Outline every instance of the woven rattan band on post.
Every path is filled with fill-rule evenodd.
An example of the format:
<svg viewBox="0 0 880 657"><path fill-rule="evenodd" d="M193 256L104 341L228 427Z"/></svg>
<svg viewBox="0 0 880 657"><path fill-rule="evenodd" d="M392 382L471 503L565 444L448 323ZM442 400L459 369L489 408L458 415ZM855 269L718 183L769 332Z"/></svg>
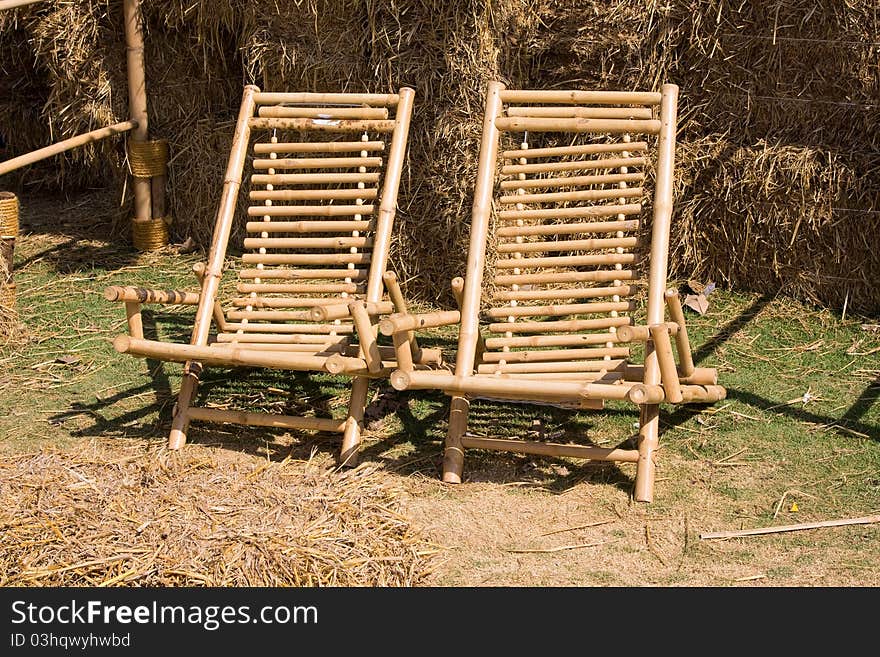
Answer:
<svg viewBox="0 0 880 657"><path fill-rule="evenodd" d="M149 251L158 249L168 245L169 241L168 226L166 219L161 218L146 221L136 220L132 219L132 238L135 248L141 251Z"/></svg>
<svg viewBox="0 0 880 657"><path fill-rule="evenodd" d="M16 284L12 283L4 284L0 283L0 313L14 311L15 307L16 293Z"/></svg>
<svg viewBox="0 0 880 657"><path fill-rule="evenodd" d="M19 230L19 204L17 196L10 192L0 192L0 238L13 238L17 237Z"/></svg>
<svg viewBox="0 0 880 657"><path fill-rule="evenodd" d="M169 148L167 140L158 140L138 141L128 140L127 144L130 173L134 176L140 178L149 178L166 175Z"/></svg>

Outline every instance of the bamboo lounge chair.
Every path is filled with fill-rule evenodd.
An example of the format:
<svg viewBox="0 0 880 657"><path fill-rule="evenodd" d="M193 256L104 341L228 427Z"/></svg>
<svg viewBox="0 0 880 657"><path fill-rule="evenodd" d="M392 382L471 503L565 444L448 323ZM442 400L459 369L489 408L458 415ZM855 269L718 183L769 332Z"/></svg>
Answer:
<svg viewBox="0 0 880 657"><path fill-rule="evenodd" d="M402 354L408 350L405 331L457 324L459 329L455 371L421 371L402 365L390 377L397 390L438 389L452 396L443 467L444 482L460 483L466 448L636 463L635 499L648 502L653 498L660 403L713 402L726 396L713 368L694 368L682 309L676 291L666 288L678 88L667 83L660 93L624 92L509 90L495 81L488 88L474 201L466 277L452 282L460 310L417 315L394 313L381 320L381 333L392 336ZM598 409L609 399L637 404L641 420L636 450L470 436L467 432L469 399L484 398ZM638 266L645 251L648 259L646 325L634 325L631 313L637 309L640 287ZM638 251L642 203L653 201L650 244ZM488 333L481 335L479 326L484 269L487 273ZM645 342L644 363L630 363L630 342ZM653 200L642 184L653 179ZM501 180L495 195L496 168L499 164ZM671 338L675 341L679 361L675 364ZM499 141L507 142L499 157Z"/></svg>
<svg viewBox="0 0 880 657"><path fill-rule="evenodd" d="M244 90L207 262L193 267L201 282L200 293L115 286L104 291L108 300L125 302L130 335L119 335L113 344L118 352L186 364L168 442L170 449L181 449L191 420L343 433L342 463L355 464L370 379L388 376L396 365L393 348L377 346L377 320L386 313L407 311L395 277L386 267L414 96L412 89L402 87L397 94L297 93L267 93L248 85ZM203 365L256 367L340 374L353 378L347 418L331 419L197 407L194 402ZM253 145L249 218L235 297L225 312L217 297L252 131L270 135ZM144 339L140 311L141 303L196 304L197 308L189 345ZM439 350L421 349L411 340L406 366L418 368L439 362ZM209 335L213 321L217 336ZM385 287L392 301L384 300Z"/></svg>

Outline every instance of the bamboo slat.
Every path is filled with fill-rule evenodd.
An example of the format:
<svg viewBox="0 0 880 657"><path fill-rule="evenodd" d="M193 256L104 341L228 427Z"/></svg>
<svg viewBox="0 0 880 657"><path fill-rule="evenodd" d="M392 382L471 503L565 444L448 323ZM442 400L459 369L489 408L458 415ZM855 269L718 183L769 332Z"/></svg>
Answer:
<svg viewBox="0 0 880 657"><path fill-rule="evenodd" d="M109 301L148 303L190 305L197 305L199 301L199 293L174 290L158 290L142 288L131 286L110 286L105 289L104 297Z"/></svg>
<svg viewBox="0 0 880 657"><path fill-rule="evenodd" d="M508 306L492 308L487 311L487 316L493 319L498 319L508 317L552 316L575 315L593 313L602 313L616 311L624 312L636 310L636 305L634 301L622 301L620 302L605 302L574 304L559 304L539 306Z"/></svg>
<svg viewBox="0 0 880 657"><path fill-rule="evenodd" d="M346 283L327 283L323 284L313 283L290 284L284 283L277 284L265 283L239 283L236 290L240 293L250 293L252 292L260 294L281 293L310 293L317 294L326 293L339 294L344 292L349 294L356 293L360 287L355 283Z"/></svg>
<svg viewBox="0 0 880 657"><path fill-rule="evenodd" d="M336 336L325 334L307 334L303 335L270 333L219 333L216 340L220 343L237 342L246 343L279 344L289 346L296 346L303 345L313 348L323 345L338 345L345 346L349 345L350 335Z"/></svg>
<svg viewBox="0 0 880 657"><path fill-rule="evenodd" d="M496 229L495 233L497 237L505 237L543 235L562 235L584 233L598 233L625 232L637 230L640 225L640 220L623 220L619 221L572 223L556 223L521 226L503 226Z"/></svg>
<svg viewBox="0 0 880 657"><path fill-rule="evenodd" d="M500 349L506 347L517 348L566 347L596 344L604 344L614 341L614 333L589 333L577 335L542 335L507 337L490 337L485 340L486 349ZM642 380L640 378L631 380Z"/></svg>
<svg viewBox="0 0 880 657"><path fill-rule="evenodd" d="M500 286L567 283L586 282L605 282L617 280L631 280L635 278L634 272L630 270L614 270L606 271L601 270L597 271L586 271L564 272L526 274L498 275L494 276L494 283Z"/></svg>
<svg viewBox="0 0 880 657"><path fill-rule="evenodd" d="M631 264L637 261L638 255L631 253L609 253L604 254L569 256L541 257L496 260L496 269L507 269L514 268L527 269L555 267L595 266L621 264Z"/></svg>
<svg viewBox="0 0 880 657"><path fill-rule="evenodd" d="M511 104L518 103L547 103L570 104L618 104L641 105L658 105L661 101L661 94L656 92L596 91L566 90L506 90L501 92L501 100L505 103Z"/></svg>
<svg viewBox="0 0 880 657"><path fill-rule="evenodd" d="M489 323L489 331L497 333L525 333L538 332L542 333L553 332L574 332L595 329L601 329L628 325L632 321L629 316L581 320L545 321L499 323Z"/></svg>
<svg viewBox="0 0 880 657"><path fill-rule="evenodd" d="M387 119L389 115L387 107L306 107L284 106L263 106L258 109L259 117L278 118L310 118L333 119L363 119L367 120L380 119Z"/></svg>
<svg viewBox="0 0 880 657"><path fill-rule="evenodd" d="M261 248L272 249L301 249L334 248L368 248L372 246L374 240L370 237L280 237L247 238L242 241L245 249L257 249Z"/></svg>
<svg viewBox="0 0 880 657"><path fill-rule="evenodd" d="M653 110L649 107L577 107L555 106L509 106L506 111L506 115L512 117L555 118L595 118L618 119L639 119L644 120L653 118Z"/></svg>
<svg viewBox="0 0 880 657"><path fill-rule="evenodd" d="M242 319L264 321L308 321L312 319L310 312L306 310L295 311L275 310L231 310L227 312L227 318L231 320L238 320Z"/></svg>
<svg viewBox="0 0 880 657"><path fill-rule="evenodd" d="M246 212L250 216L347 216L372 214L375 205L284 205L262 206L250 206Z"/></svg>
<svg viewBox="0 0 880 657"><path fill-rule="evenodd" d="M284 264L296 265L305 264L345 264L349 263L366 264L370 262L372 256L368 253L341 253L319 254L269 254L247 253L242 255L242 261L246 263L257 263L273 265Z"/></svg>
<svg viewBox="0 0 880 657"><path fill-rule="evenodd" d="M522 253L568 251L599 250L617 248L632 248L637 246L639 242L637 237L614 237L612 238L597 238L578 240L570 240L523 242L507 242L499 244L496 249L498 253ZM508 265L495 265L503 268ZM608 261L613 263L622 261Z"/></svg>
<svg viewBox="0 0 880 657"><path fill-rule="evenodd" d="M303 92L260 92L255 94L255 102L260 105L297 104L326 105L330 104L351 105L394 106L399 103L400 98L398 94L352 93L325 93Z"/></svg>
<svg viewBox="0 0 880 657"><path fill-rule="evenodd" d="M241 331L249 333L268 332L275 333L298 334L327 334L331 333L344 334L352 334L354 330L352 324L301 324L279 323L227 323L226 331Z"/></svg>
<svg viewBox="0 0 880 657"><path fill-rule="evenodd" d="M238 276L243 279L253 279L257 278L264 279L302 280L341 279L349 278L360 281L367 280L367 270L357 269L241 269Z"/></svg>
<svg viewBox="0 0 880 657"><path fill-rule="evenodd" d="M393 132L395 123L391 120L366 120L348 119L328 120L324 119L270 118L253 118L248 122L252 129L311 131L336 133L341 132L367 132L388 133Z"/></svg>
<svg viewBox="0 0 880 657"><path fill-rule="evenodd" d="M315 321L328 321L350 317L350 302L343 302L339 299L334 299L332 303L321 307L316 307L312 309L310 318ZM374 315L389 314L394 312L394 306L392 302L381 302L363 302L368 315Z"/></svg>
<svg viewBox="0 0 880 657"><path fill-rule="evenodd" d="M373 221L358 221L332 220L330 221L269 221L252 221L246 223L246 231L250 233L262 232L271 233L307 233L340 232L344 233L370 230L373 225Z"/></svg>
<svg viewBox="0 0 880 657"><path fill-rule="evenodd" d="M629 119L555 118L501 117L496 120L496 126L500 131L517 132L572 132L581 133L610 134L638 133L643 134L657 134L660 130L660 120Z"/></svg>
<svg viewBox="0 0 880 657"><path fill-rule="evenodd" d="M370 200L378 197L378 188L372 188L317 189L253 190L249 191L249 199L257 201L271 200L276 201L323 200L350 200L357 199Z"/></svg>
<svg viewBox="0 0 880 657"><path fill-rule="evenodd" d="M578 288L560 288L541 290L529 289L513 291L496 291L493 295L493 299L504 301L517 300L570 299L607 297L616 295L621 297L630 295L633 291L632 286L622 286Z"/></svg>
<svg viewBox="0 0 880 657"><path fill-rule="evenodd" d="M642 182L645 177L644 173L638 172L626 173L600 174L596 175L520 179L510 179L501 181L499 185L502 190L519 189L526 190L540 188L586 186L604 184L617 184L623 182Z"/></svg>
<svg viewBox="0 0 880 657"><path fill-rule="evenodd" d="M362 173L309 173L287 174L251 174L251 183L255 185L283 185L316 184L361 183L376 183L380 177L380 172L366 172Z"/></svg>
<svg viewBox="0 0 880 657"><path fill-rule="evenodd" d="M550 157L558 157L615 152L634 152L645 151L649 148L647 142L640 141L638 142L619 142L603 144L586 144L567 146L507 150L502 153L502 157L506 159L518 159L522 158L531 159Z"/></svg>
<svg viewBox="0 0 880 657"><path fill-rule="evenodd" d="M478 365L477 370L478 374L493 374L497 372L516 373L556 373L579 372L596 372L622 365L623 361L617 360L566 360L564 361L551 361L521 362L501 365L500 363L482 364Z"/></svg>
<svg viewBox="0 0 880 657"><path fill-rule="evenodd" d="M501 175L507 175L569 171L591 170L596 169L614 169L625 167L645 166L647 160L642 157L621 157L617 158L606 158L536 163L532 164L513 164L502 166Z"/></svg>
<svg viewBox="0 0 880 657"><path fill-rule="evenodd" d="M500 197L499 202L504 205L518 204L565 203L592 200L602 200L616 198L637 198L643 196L643 189L639 187L626 188L599 189L564 192L508 195Z"/></svg>
<svg viewBox="0 0 880 657"><path fill-rule="evenodd" d="M438 311L433 313L421 314L393 314L382 319L379 325L380 332L384 335L389 336L399 332L443 326L454 324L460 322L460 311Z"/></svg>
<svg viewBox="0 0 880 657"><path fill-rule="evenodd" d="M250 306L252 308L310 308L318 306L322 306L339 304L343 299L336 297L271 297L250 296L246 297L238 297L232 299L232 305L237 308Z"/></svg>
<svg viewBox="0 0 880 657"><path fill-rule="evenodd" d="M626 343L636 341L645 342L653 338L649 327L645 326L627 326L617 332L617 341ZM678 325L674 323L670 322L665 324L670 334L674 335L678 330Z"/></svg>
<svg viewBox="0 0 880 657"><path fill-rule="evenodd" d="M605 348L563 349L555 349L494 352L488 351L484 352L482 359L484 363L497 363L503 360L508 364L515 363L532 362L557 361L561 362L577 360L594 359L598 360L608 356L612 358L626 358L629 354L629 348ZM624 363L616 360L613 364L603 360L604 366L597 369L607 369L612 370Z"/></svg>
<svg viewBox="0 0 880 657"><path fill-rule="evenodd" d="M385 141L329 141L327 142L290 142L268 143L254 143L253 150L255 154L263 154L276 153L280 154L293 153L338 153L342 152L381 151L385 149Z"/></svg>
<svg viewBox="0 0 880 657"><path fill-rule="evenodd" d="M372 167L382 167L382 157L325 157L323 158L294 158L272 159L253 159L253 167L256 170L274 169L279 170L343 168Z"/></svg>
<svg viewBox="0 0 880 657"><path fill-rule="evenodd" d="M503 210L496 213L498 219L504 221L514 221L520 219L555 219L608 216L621 214L626 215L641 212L641 204L628 204L626 205L601 205L561 208L553 208L526 210Z"/></svg>

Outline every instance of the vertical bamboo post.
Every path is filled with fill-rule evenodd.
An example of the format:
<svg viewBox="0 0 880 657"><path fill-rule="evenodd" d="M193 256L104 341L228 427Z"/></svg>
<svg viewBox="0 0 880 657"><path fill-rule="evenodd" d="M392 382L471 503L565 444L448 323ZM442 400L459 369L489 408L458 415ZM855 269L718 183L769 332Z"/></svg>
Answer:
<svg viewBox="0 0 880 657"><path fill-rule="evenodd" d="M664 321L665 294L668 262L668 247L671 224L673 196L673 183L677 114L678 87L673 84L664 84L661 89L660 130L657 149L657 165L654 198L646 324L650 325L659 324ZM654 453L659 443L659 404L648 404L641 407L638 445L639 457L637 464L634 496L636 501L653 502L655 471ZM659 385L661 378L657 355L651 345L647 343L645 356L644 385Z"/></svg>
<svg viewBox="0 0 880 657"><path fill-rule="evenodd" d="M137 127L132 130L130 137L132 141L144 142L148 137L148 121L142 22L140 0L123 0L124 24L126 44L127 74L130 119L137 121ZM133 182L135 220L147 221L151 219L151 183L149 179L134 177Z"/></svg>
<svg viewBox="0 0 880 657"><path fill-rule="evenodd" d="M407 87L402 87L399 92L399 100L395 113L395 125L388 154L381 201L375 228L370 270L365 294L367 302L377 302L381 300L384 287L383 274L387 266L394 217L396 212L398 190L405 156L415 91ZM343 436L341 455L341 464L348 466L357 465L357 455L370 379L366 377L356 377L352 383L349 405L349 416Z"/></svg>
<svg viewBox="0 0 880 657"><path fill-rule="evenodd" d="M249 84L244 90L228 163L208 259L201 276L201 293L190 344L206 346L228 242L234 217L250 135L249 120L253 115L255 106L254 95L259 92L259 88ZM169 437L169 449L179 449L185 444L189 405L196 391L201 366L194 362L187 362Z"/></svg>
<svg viewBox="0 0 880 657"><path fill-rule="evenodd" d="M477 177L475 184L469 247L465 281L461 294L461 314L455 373L457 377L472 376L479 337L479 311L484 269L496 163L499 144L499 132L494 122L502 110L501 94L506 85L496 81L490 81L487 90ZM453 396L450 403L450 413L443 462L443 482L460 484L463 467L463 449L461 438L466 430L469 404L464 396Z"/></svg>

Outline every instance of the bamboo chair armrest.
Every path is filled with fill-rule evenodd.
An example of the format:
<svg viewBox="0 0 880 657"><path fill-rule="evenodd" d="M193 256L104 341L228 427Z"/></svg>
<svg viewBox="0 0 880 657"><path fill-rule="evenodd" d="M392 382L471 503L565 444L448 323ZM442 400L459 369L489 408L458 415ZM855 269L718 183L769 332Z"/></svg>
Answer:
<svg viewBox="0 0 880 657"><path fill-rule="evenodd" d="M651 330L651 326L641 325L627 325L618 327L616 333L616 340L623 343L636 342L646 342L652 339ZM665 326L670 336L675 336L679 330L679 325L674 322L666 322L659 326Z"/></svg>
<svg viewBox="0 0 880 657"><path fill-rule="evenodd" d="M314 321L324 322L339 319L347 319L352 317L350 306L352 302L313 307L310 311L310 318ZM364 302L363 304L366 310L369 315L386 315L392 313L395 309L392 302Z"/></svg>
<svg viewBox="0 0 880 657"><path fill-rule="evenodd" d="M379 331L386 336L392 336L398 333L419 329L432 328L460 323L460 311L438 311L424 314L412 314L396 313L382 319L379 324Z"/></svg>
<svg viewBox="0 0 880 657"><path fill-rule="evenodd" d="M191 292L169 289L161 290L128 286L110 286L105 289L104 296L108 301L114 301L130 303L153 303L173 305L199 305L199 292Z"/></svg>

